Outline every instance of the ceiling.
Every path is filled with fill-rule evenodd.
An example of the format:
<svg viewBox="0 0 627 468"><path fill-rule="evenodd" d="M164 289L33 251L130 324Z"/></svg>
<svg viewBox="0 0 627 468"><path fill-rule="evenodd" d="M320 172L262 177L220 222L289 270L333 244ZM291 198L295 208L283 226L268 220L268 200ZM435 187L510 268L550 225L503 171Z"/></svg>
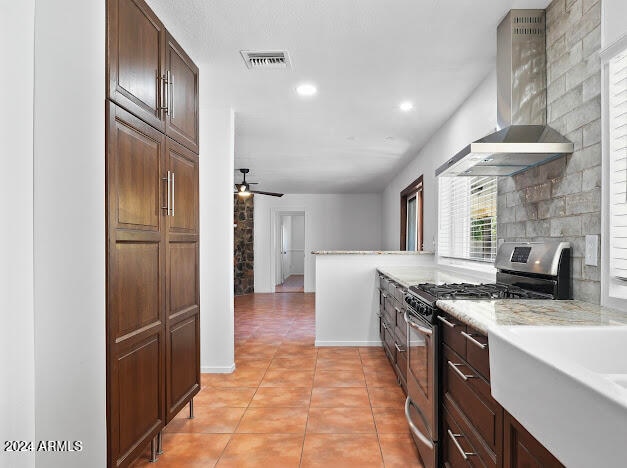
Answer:
<svg viewBox="0 0 627 468"><path fill-rule="evenodd" d="M546 8L547 0L270 0L147 0L150 5L177 39L201 67L201 72L211 84L204 97L217 107L233 107L236 113L235 146L235 167L250 167L249 180L260 182L256 189L289 193L361 193L382 191L390 180L417 152L491 70L496 56L496 27L509 8ZM288 50L292 64L291 70L249 70L240 55L239 50ZM302 82L316 83L318 95L306 99L298 96L294 89ZM405 99L414 102L414 109L405 114L397 107ZM235 172L234 181L241 182L241 174Z"/></svg>

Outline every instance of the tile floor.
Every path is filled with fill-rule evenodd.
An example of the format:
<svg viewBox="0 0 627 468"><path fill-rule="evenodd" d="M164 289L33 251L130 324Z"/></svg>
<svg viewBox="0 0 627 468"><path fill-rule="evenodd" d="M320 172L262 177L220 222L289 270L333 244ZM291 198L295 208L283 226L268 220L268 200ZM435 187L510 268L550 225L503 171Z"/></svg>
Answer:
<svg viewBox="0 0 627 468"><path fill-rule="evenodd" d="M268 468L291 467L422 467L409 434L403 411L404 395L381 348L314 348L314 294L277 294L257 294L237 297L235 301L235 341L236 371L232 374L202 374L202 391L195 398L195 418L189 421L187 407L165 428L163 440L164 453L156 464L150 464L145 455L133 466L170 467L261 467Z"/></svg>
<svg viewBox="0 0 627 468"><path fill-rule="evenodd" d="M294 293L298 292L303 293L304 291L304 275L290 275L282 284L275 286L275 293L287 293L291 292Z"/></svg>

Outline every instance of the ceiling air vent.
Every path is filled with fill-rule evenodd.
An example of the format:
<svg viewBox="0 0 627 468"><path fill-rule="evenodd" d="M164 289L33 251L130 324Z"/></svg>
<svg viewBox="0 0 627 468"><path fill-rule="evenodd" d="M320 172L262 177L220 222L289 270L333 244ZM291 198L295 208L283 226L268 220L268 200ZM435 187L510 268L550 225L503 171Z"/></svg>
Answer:
<svg viewBox="0 0 627 468"><path fill-rule="evenodd" d="M246 64L249 69L287 69L291 67L289 57L287 51L240 51L241 54Z"/></svg>

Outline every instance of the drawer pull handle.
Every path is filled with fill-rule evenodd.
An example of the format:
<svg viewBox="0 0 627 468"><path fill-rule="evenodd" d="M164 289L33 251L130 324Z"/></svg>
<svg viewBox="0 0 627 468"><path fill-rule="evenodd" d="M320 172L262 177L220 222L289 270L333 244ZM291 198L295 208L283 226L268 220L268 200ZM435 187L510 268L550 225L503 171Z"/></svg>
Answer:
<svg viewBox="0 0 627 468"><path fill-rule="evenodd" d="M465 332L461 332L461 336L462 334L466 339L482 349L486 349L489 345L486 343L482 343L475 339L472 335Z"/></svg>
<svg viewBox="0 0 627 468"><path fill-rule="evenodd" d="M440 321L446 325L451 328L455 328L456 325L448 321L448 320L441 316L437 316L438 320Z"/></svg>
<svg viewBox="0 0 627 468"><path fill-rule="evenodd" d="M400 347L395 341L395 346L396 350L400 353L404 353L405 351L405 349Z"/></svg>
<svg viewBox="0 0 627 468"><path fill-rule="evenodd" d="M474 378L475 376L471 374L469 375L464 374L457 366L460 366L464 364L459 364L453 363L450 361L448 361L448 365L465 381L466 381L470 378Z"/></svg>
<svg viewBox="0 0 627 468"><path fill-rule="evenodd" d="M461 446L457 440L458 437L464 437L463 435L459 434L455 434L449 429L447 429L448 434L450 438L456 447L463 458L465 460L467 460L469 455L470 456L477 455L473 452L466 452Z"/></svg>

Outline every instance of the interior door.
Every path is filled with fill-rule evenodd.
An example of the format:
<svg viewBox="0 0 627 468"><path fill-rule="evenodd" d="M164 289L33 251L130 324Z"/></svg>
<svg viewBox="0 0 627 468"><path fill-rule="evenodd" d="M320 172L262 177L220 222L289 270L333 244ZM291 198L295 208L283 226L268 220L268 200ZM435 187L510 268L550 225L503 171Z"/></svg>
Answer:
<svg viewBox="0 0 627 468"><path fill-rule="evenodd" d="M164 135L109 101L107 108L106 198L107 210L107 339L108 457L110 466L126 466L141 453L146 445L163 427L165 418L164 358L165 340L163 323L165 316L165 280L163 274L165 265L163 199L162 178L164 169L166 145Z"/></svg>
<svg viewBox="0 0 627 468"><path fill-rule="evenodd" d="M287 223L289 219L284 216L283 215L281 223L281 281L283 284L289 275L289 260L288 256L289 246L289 236Z"/></svg>
<svg viewBox="0 0 627 468"><path fill-rule="evenodd" d="M199 152L198 137L198 68L168 32L166 44L167 89L166 134L178 142L195 152Z"/></svg>
<svg viewBox="0 0 627 468"><path fill-rule="evenodd" d="M165 66L165 49L166 31L164 26L143 0L107 0L107 68L109 77L107 91L107 97L154 127L164 132L165 126L162 109L163 105Z"/></svg>
<svg viewBox="0 0 627 468"><path fill-rule="evenodd" d="M169 182L167 210L167 239L166 334L167 338L166 371L167 421L169 422L200 389L199 256L199 220L198 175L198 156L185 147L167 138L167 166L169 174Z"/></svg>

